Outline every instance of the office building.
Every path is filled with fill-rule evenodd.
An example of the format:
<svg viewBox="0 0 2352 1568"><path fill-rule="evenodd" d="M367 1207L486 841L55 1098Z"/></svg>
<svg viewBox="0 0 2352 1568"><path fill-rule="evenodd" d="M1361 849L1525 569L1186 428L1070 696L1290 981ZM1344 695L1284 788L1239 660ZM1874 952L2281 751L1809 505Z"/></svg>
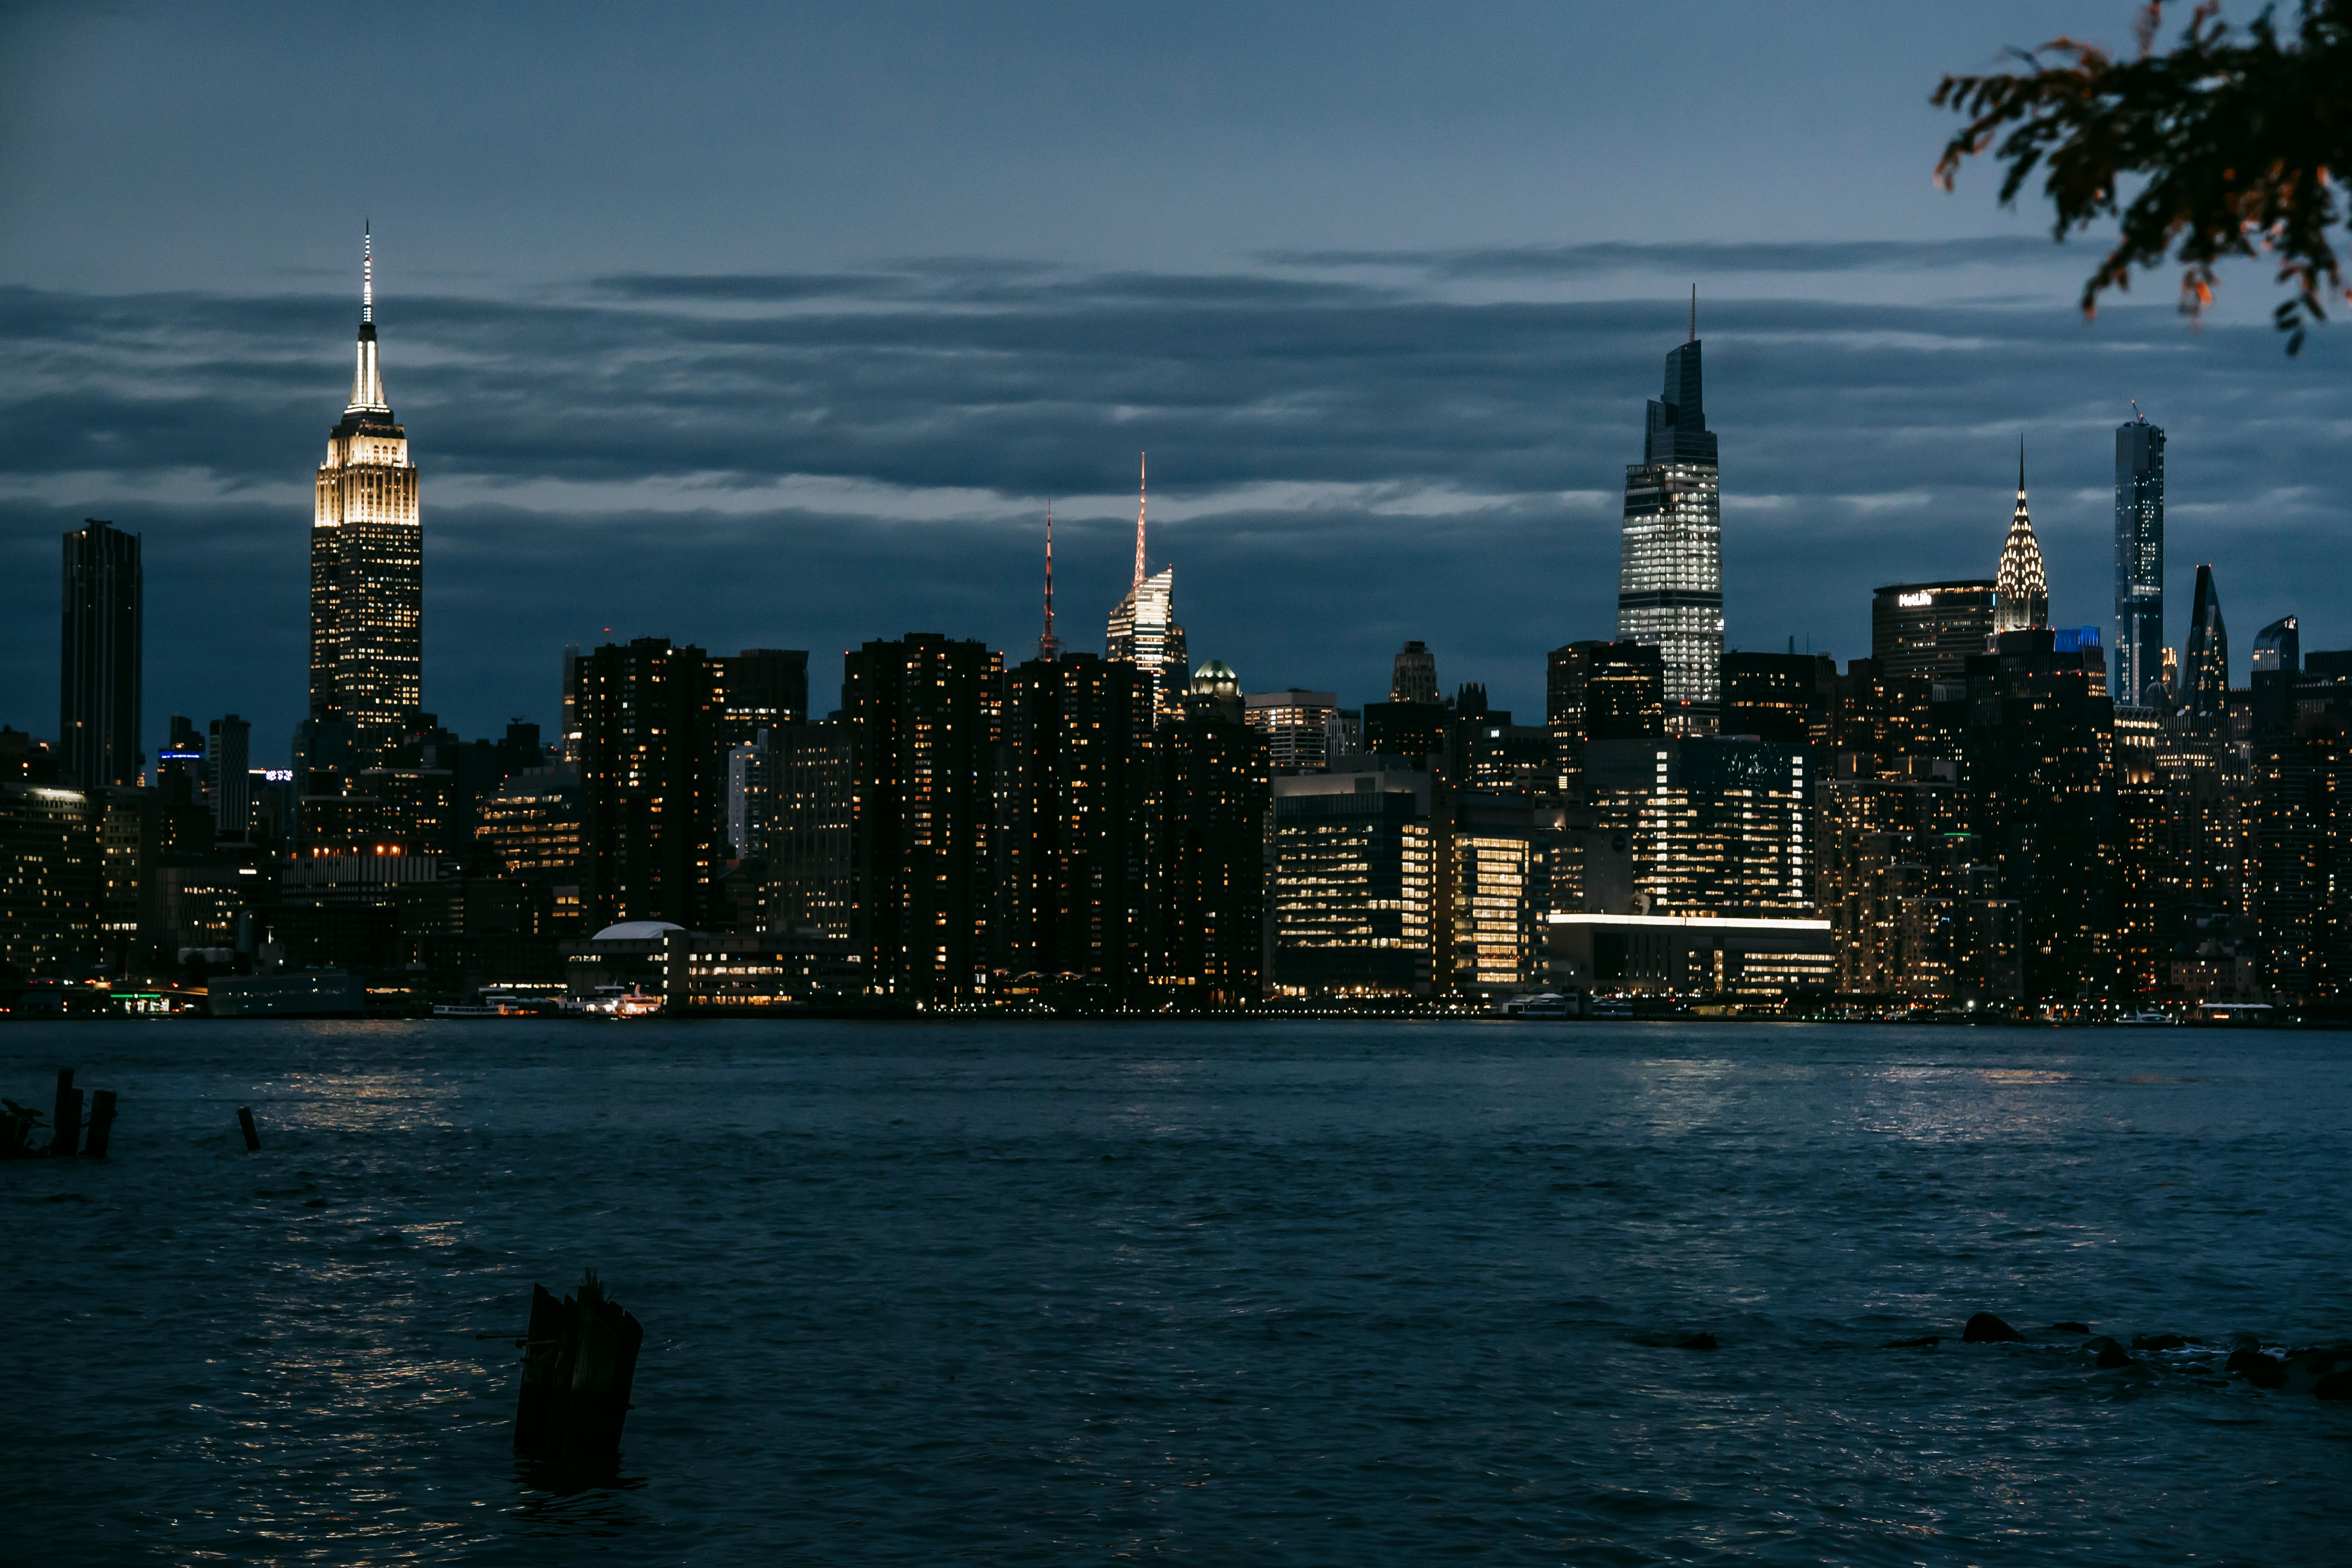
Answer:
<svg viewBox="0 0 2352 1568"><path fill-rule="evenodd" d="M1113 610L1108 623L1106 658L1112 662L1131 664L1144 671L1150 684L1154 711L1162 718L1179 713L1189 685L1190 668L1184 629L1174 621L1172 603L1173 564L1154 574L1147 573L1145 496L1139 467L1139 509L1132 581L1129 593Z"/></svg>
<svg viewBox="0 0 2352 1568"><path fill-rule="evenodd" d="M2267 625L2256 636L2251 658L2250 695L2254 737L2288 729L2296 718L2295 689L2303 676L2299 642L2299 618L2289 615Z"/></svg>
<svg viewBox="0 0 2352 1568"><path fill-rule="evenodd" d="M1582 799L1583 749L1591 741L1650 738L1664 733L1664 667L1658 647L1637 643L1585 640L1552 650L1547 659L1547 725L1552 742L1555 790L1572 801Z"/></svg>
<svg viewBox="0 0 2352 1568"><path fill-rule="evenodd" d="M770 730L761 727L750 741L729 747L724 760L724 824L727 858L737 860L764 859L772 783Z"/></svg>
<svg viewBox="0 0 2352 1568"><path fill-rule="evenodd" d="M1676 735L1711 731L1717 721L1724 626L1717 441L1706 426L1702 397L1701 344L1696 335L1694 301L1692 335L1666 356L1664 395L1648 404L1643 460L1626 468L1617 638L1659 647L1663 665L1666 729Z"/></svg>
<svg viewBox="0 0 2352 1568"><path fill-rule="evenodd" d="M98 957L105 879L100 841L101 809L91 793L23 783L0 783L0 963L25 979L61 979Z"/></svg>
<svg viewBox="0 0 2352 1568"><path fill-rule="evenodd" d="M1441 700L1433 656L1423 641L1408 640L1393 659L1391 688L1389 699L1391 702L1437 704Z"/></svg>
<svg viewBox="0 0 2352 1568"><path fill-rule="evenodd" d="M1262 989L1265 922L1265 844L1272 798L1267 734L1242 721L1243 712L1225 687L1231 673L1213 661L1198 674L1182 720L1162 727L1155 738L1160 812L1154 846L1153 900L1155 908L1150 962L1153 1005L1192 1010L1234 1007L1255 1000Z"/></svg>
<svg viewBox="0 0 2352 1568"><path fill-rule="evenodd" d="M1586 793L1601 827L1631 831L1638 911L1659 916L1811 917L1818 858L1811 845L1814 769L1805 747L1726 737L1668 737L1653 740L1595 742L1586 747Z"/></svg>
<svg viewBox="0 0 2352 1568"><path fill-rule="evenodd" d="M2253 770L2252 863L2261 983L2276 1001L2288 1004L2340 1003L2352 997L2352 733L2336 722L2321 722L2298 734L2273 736L2257 748Z"/></svg>
<svg viewBox="0 0 2352 1568"><path fill-rule="evenodd" d="M582 805L584 828L586 924L593 930L621 921L664 921L691 927L703 916L706 891L718 873L719 790L716 737L720 719L715 673L704 650L658 638L637 638L625 645L602 645L578 665Z"/></svg>
<svg viewBox="0 0 2352 1568"><path fill-rule="evenodd" d="M2217 743L2228 740L2229 660L2227 634L2210 563L2198 567L2189 634L2181 662L2182 702L2189 733L2200 740Z"/></svg>
<svg viewBox="0 0 2352 1568"><path fill-rule="evenodd" d="M58 748L61 780L85 789L138 784L142 761L142 586L140 536L121 531L109 522L90 518L82 528L64 534Z"/></svg>
<svg viewBox="0 0 2352 1568"><path fill-rule="evenodd" d="M1323 772L1335 753L1338 706L1335 694L1292 689L1276 692L1248 694L1244 699L1244 723L1264 739L1270 768L1278 775Z"/></svg>
<svg viewBox="0 0 2352 1568"><path fill-rule="evenodd" d="M1274 780L1273 990L1289 996L1425 996L1432 991L1433 869L1430 815L1432 776L1421 771L1374 771L1286 777Z"/></svg>
<svg viewBox="0 0 2352 1568"><path fill-rule="evenodd" d="M566 931L577 931L586 915L583 895L585 853L579 770L559 765L518 771L480 804L475 817L474 841L495 875L542 885L551 889L551 928Z"/></svg>
<svg viewBox="0 0 2352 1568"><path fill-rule="evenodd" d="M1804 746L1826 738L1837 678L1834 662L1826 656L1734 651L1724 655L1722 733L1747 736L1785 745Z"/></svg>
<svg viewBox="0 0 2352 1568"><path fill-rule="evenodd" d="M2148 697L2150 687L2161 689L2161 658L2164 643L2164 431L2138 415L2117 428L2116 446L2115 544L2116 548L2114 696L2123 705L2162 706L2161 700Z"/></svg>
<svg viewBox="0 0 2352 1568"><path fill-rule="evenodd" d="M842 715L852 742L852 941L876 994L920 1008L970 1005L986 995L992 952L991 925L995 898L993 845L997 752L1002 725L1002 659L982 644L919 632L894 641L871 641L845 655Z"/></svg>
<svg viewBox="0 0 2352 1568"><path fill-rule="evenodd" d="M1454 994L1487 995L1526 989L1537 983L1542 951L1546 861L1538 850L1534 814L1524 795L1445 792L1447 817L1439 835L1446 918L1442 924L1442 963Z"/></svg>
<svg viewBox="0 0 2352 1568"><path fill-rule="evenodd" d="M362 304L351 397L341 420L329 435L327 457L317 470L314 525L311 540L310 715L339 715L352 723L362 762L396 740L421 702L422 538L417 475L404 433L385 399L373 313L372 237L363 260Z"/></svg>
<svg viewBox="0 0 2352 1568"><path fill-rule="evenodd" d="M1995 580L1994 630L1996 634L2046 626L2048 623L2048 594L2042 559L2029 514L2025 480L2022 444L2021 439L2018 487L2012 520L2000 559Z"/></svg>
<svg viewBox="0 0 2352 1568"><path fill-rule="evenodd" d="M1055 660L1029 660L1006 674L1003 714L1006 819L1001 846L1004 963L1018 984L1083 988L1071 998L1111 1008L1141 1006L1146 1001L1158 778L1153 745L1155 689L1148 673L1136 665L1066 651Z"/></svg>
<svg viewBox="0 0 2352 1568"><path fill-rule="evenodd" d="M820 721L772 732L769 761L770 786L767 821L768 912L772 931L847 941L851 931L853 798L849 731L840 721Z"/></svg>
<svg viewBox="0 0 2352 1568"><path fill-rule="evenodd" d="M208 724L205 758L205 793L217 838L240 838L248 836L253 826L253 794L250 763L250 724L233 712Z"/></svg>
<svg viewBox="0 0 2352 1568"><path fill-rule="evenodd" d="M1885 585L1874 591L1872 616L1872 658L1885 676L1958 681L1965 679L1966 658L1984 651L1994 631L1996 588L1992 578Z"/></svg>
<svg viewBox="0 0 2352 1568"><path fill-rule="evenodd" d="M721 714L721 737L729 747L751 741L760 731L805 722L808 704L807 651L803 650L749 648L731 656L717 656L711 660Z"/></svg>

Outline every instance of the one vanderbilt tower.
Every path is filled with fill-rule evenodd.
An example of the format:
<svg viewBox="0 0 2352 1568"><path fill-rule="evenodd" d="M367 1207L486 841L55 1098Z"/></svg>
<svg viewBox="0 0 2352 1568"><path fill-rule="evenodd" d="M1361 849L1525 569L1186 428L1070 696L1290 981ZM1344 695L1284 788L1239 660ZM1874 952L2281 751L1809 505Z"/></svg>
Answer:
<svg viewBox="0 0 2352 1568"><path fill-rule="evenodd" d="M1659 648L1662 660L1666 727L1674 733L1709 733L1717 727L1724 627L1717 437L1706 426L1702 401L1701 345L1696 335L1696 292L1694 289L1690 338L1666 356L1663 397L1647 405L1644 459L1626 468L1622 542L1618 638Z"/></svg>
<svg viewBox="0 0 2352 1568"><path fill-rule="evenodd" d="M422 545L417 472L410 460L405 435L384 397L373 312L372 235L363 239L362 301L351 397L341 420L330 434L327 455L318 470L311 558L310 711L314 719L337 716L352 723L358 754L370 759L398 735L421 702Z"/></svg>

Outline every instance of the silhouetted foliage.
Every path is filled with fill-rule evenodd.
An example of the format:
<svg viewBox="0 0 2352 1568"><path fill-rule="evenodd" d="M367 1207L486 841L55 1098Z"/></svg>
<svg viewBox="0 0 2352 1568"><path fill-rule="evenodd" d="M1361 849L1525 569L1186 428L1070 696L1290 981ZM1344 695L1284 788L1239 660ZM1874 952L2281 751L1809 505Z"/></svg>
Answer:
<svg viewBox="0 0 2352 1568"><path fill-rule="evenodd" d="M2294 354L2312 321L2326 320L2323 291L2349 299L2328 234L2338 221L2336 169L2352 165L2352 0L2305 0L2293 37L2283 37L2268 6L2241 35L2221 20L2217 0L2198 5L2171 52L2155 51L2164 0L2151 0L2137 23L2138 58L2120 62L2095 47L2063 37L2018 56L2033 68L2013 74L1945 77L1931 101L1972 118L1944 149L1936 177L1948 191L1963 160L1988 153L2008 167L2000 197L2008 205L2037 168L2047 168L2042 188L2056 211L2055 238L2119 212L2121 236L2084 286L2081 304L2090 316L2105 289L2127 289L2131 268L2155 266L2175 253L2185 265L2180 309L2194 319L2211 302L2217 260L2268 251L2278 258L2277 281L2295 289L2273 313ZM2119 184L2136 175L2147 182L2119 206Z"/></svg>

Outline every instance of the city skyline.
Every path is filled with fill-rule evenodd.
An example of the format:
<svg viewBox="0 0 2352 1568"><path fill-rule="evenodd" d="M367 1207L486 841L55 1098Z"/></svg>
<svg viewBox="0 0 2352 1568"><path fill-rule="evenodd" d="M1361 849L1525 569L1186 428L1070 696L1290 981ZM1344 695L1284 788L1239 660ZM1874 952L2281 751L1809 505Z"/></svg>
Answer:
<svg viewBox="0 0 2352 1568"><path fill-rule="evenodd" d="M402 189L321 208L317 179L243 180L252 156L311 157L290 128L332 75L302 64L327 37L233 18L185 37L161 14L144 22L176 60L243 51L205 79L301 84L251 126L181 104L167 189L102 126L142 124L186 89L146 56L109 53L110 21L17 18L44 68L0 315L0 385L17 440L0 449L0 563L18 584L48 576L56 536L96 515L142 535L152 575L146 751L173 711L254 714L261 754L277 757L297 713L307 584L284 542L308 522L319 409L348 353L348 236L372 208L397 301L386 356L429 483L426 705L466 733L491 733L518 710L553 724L553 648L639 635L831 651L929 627L1017 651L1035 637L1036 522L1053 495L1064 636L1083 647L1124 581L1132 454L1157 458L1156 523L1181 573L1191 647L1233 663L1246 685L1372 698L1395 644L1417 637L1503 706L1533 710L1547 648L1610 629L1624 463L1641 448L1640 408L1696 280L1707 300L1714 423L1725 431L1727 637L1732 646L1862 651L1878 584L1978 576L2007 509L2002 449L2025 427L2056 622L2110 625L2114 430L2135 398L2168 433L2169 647L2181 645L2190 564L2209 560L2248 625L2298 615L2312 647L2352 643L2328 608L2352 576L2333 542L2349 387L2334 327L2283 362L2248 273L2197 333L2177 321L2161 278L2084 324L2069 304L2082 257L1973 183L1945 197L1923 175L1944 127L1917 84L2048 17L1997 6L1896 41L1723 24L1684 39L1687 117L1644 151L1685 169L1674 209L1609 200L1623 175L1601 156L1617 88L1577 62L1616 19L1511 21L1520 53L1591 86L1542 136L1441 42L1415 55L1434 75L1380 90L1444 99L1420 165L1381 164L1409 202L1202 205L1189 176L1152 186L1151 205L1183 220L1081 243L1050 224L1017 243L962 205L918 237L901 220L920 163L881 153L855 199L794 173L781 232L767 203L711 204L703 220L646 224L599 199L562 204L564 135L610 136L606 127L486 121L441 79L392 108L411 142ZM1763 58L1824 93L1824 132L1874 161L1831 212L1798 147L1726 137ZM1350 87L1292 70L1232 83L1281 163L1355 112ZM18 586L0 618L0 721L39 732L57 653ZM1560 182L1466 222L1431 175L1483 177L1504 147L1545 146ZM990 148L1004 147L1013 100L932 61L906 68ZM1087 62L1202 43L1097 18L1062 40ZM94 191L175 238L89 255ZM543 41L581 82L601 79L603 24ZM2121 12L2084 6L2069 30L2126 44ZM1375 9L1346 51L1423 24ZM433 30L390 21L420 61L445 59ZM518 160L548 172L522 195L488 174ZM747 60L793 24L745 18ZM733 113L747 82L728 66L708 96ZM1125 148L1091 86L1074 110ZM1001 63L1038 41L1019 30L984 47ZM1277 19L1265 62L1302 41ZM675 149L677 132L632 121L652 146ZM1202 105L1176 101L1171 124L1202 124Z"/></svg>

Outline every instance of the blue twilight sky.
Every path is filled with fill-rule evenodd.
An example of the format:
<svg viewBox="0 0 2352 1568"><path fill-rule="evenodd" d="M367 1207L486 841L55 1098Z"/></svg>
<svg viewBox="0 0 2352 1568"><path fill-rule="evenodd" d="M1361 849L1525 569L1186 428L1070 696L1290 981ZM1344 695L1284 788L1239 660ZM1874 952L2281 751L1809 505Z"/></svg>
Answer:
<svg viewBox="0 0 2352 1568"><path fill-rule="evenodd" d="M866 637L934 629L1022 652L1035 639L1040 514L1054 496L1064 637L1092 648L1129 571L1137 451L1151 451L1154 565L1171 561L1194 658L1227 659L1251 690L1297 685L1376 700L1402 638L1430 643L1444 686L1483 679L1497 704L1539 715L1544 649L1613 630L1619 488L1696 282L1724 485L1727 619L1734 646L1867 653L1868 590L1884 581L1991 574L2007 525L2021 430L2059 622L2110 623L2113 429L2135 396L2170 434L2168 632L2181 638L2196 563L2215 562L2240 679L2255 629L2296 611L2309 647L2352 644L2341 515L2352 401L2341 325L2290 362L2262 320L2273 297L2258 269L2230 274L2221 314L2192 332L2155 276L2087 327L2071 307L2093 247L2053 247L2038 208L2002 212L1980 167L1947 196L1927 177L1949 122L1926 104L1936 78L2063 31L2128 47L2129 0L2046 5L1230 5L0 6L0 723L55 732L58 534L93 514L145 538L150 746L171 713L254 719L257 757L280 758L303 701L310 477L347 394L361 221L374 223L385 383L420 463L426 531L425 704L468 736L522 714L552 727L562 645L633 636L811 649L817 707L835 700L841 649Z"/></svg>

